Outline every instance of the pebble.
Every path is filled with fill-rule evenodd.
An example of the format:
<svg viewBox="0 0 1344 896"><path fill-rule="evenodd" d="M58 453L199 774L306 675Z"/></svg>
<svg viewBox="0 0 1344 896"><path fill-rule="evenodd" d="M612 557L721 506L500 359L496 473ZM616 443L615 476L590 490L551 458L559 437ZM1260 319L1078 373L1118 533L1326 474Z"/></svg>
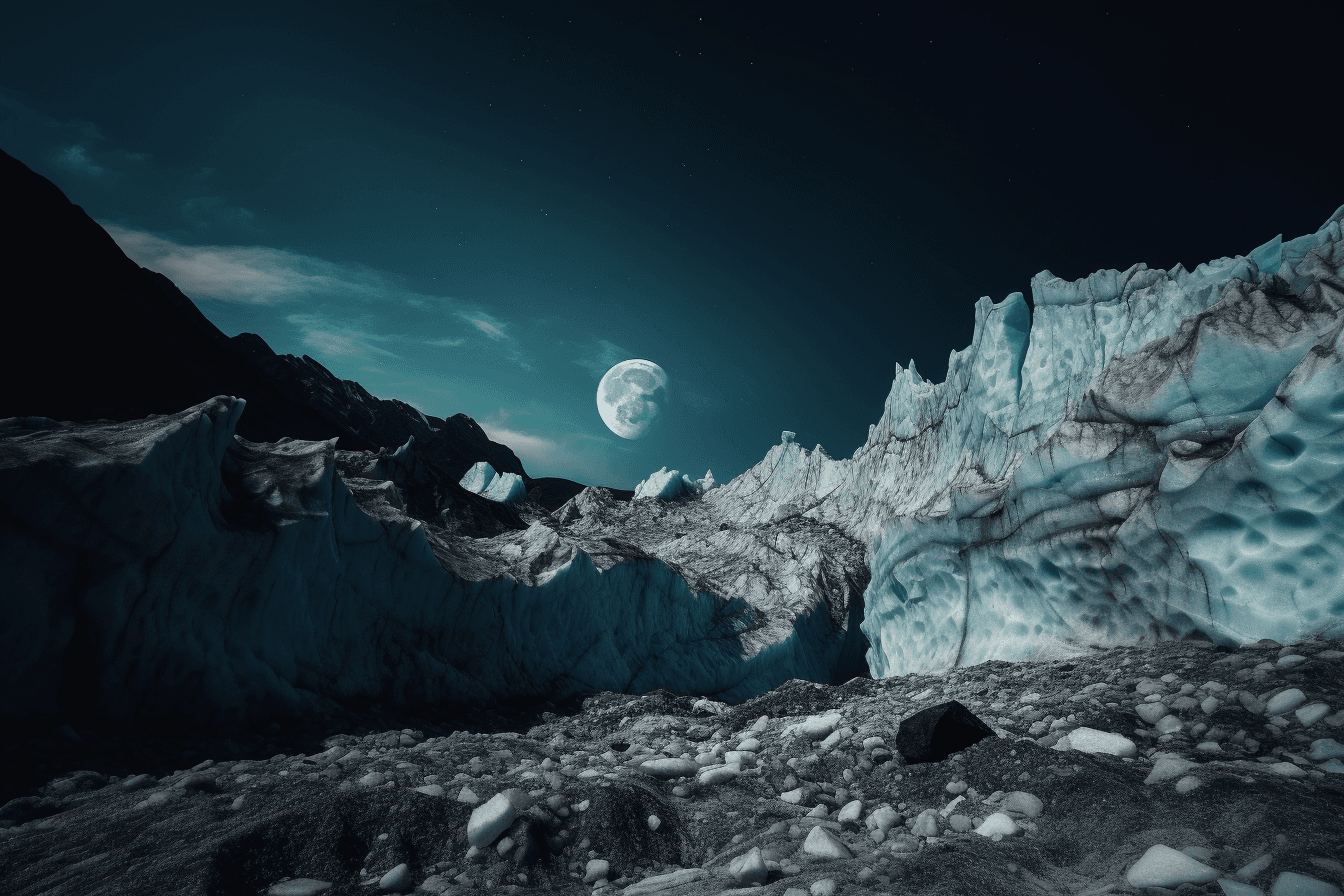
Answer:
<svg viewBox="0 0 1344 896"><path fill-rule="evenodd" d="M599 880L608 878L611 870L609 861L604 859L591 859L586 863L583 884L592 884Z"/></svg>
<svg viewBox="0 0 1344 896"><path fill-rule="evenodd" d="M309 878L298 878L274 884L267 891L267 896L314 896L332 887L332 883L321 880Z"/></svg>
<svg viewBox="0 0 1344 896"><path fill-rule="evenodd" d="M1312 741L1308 757L1314 762L1322 762L1332 759L1344 758L1344 745L1332 738L1323 738Z"/></svg>
<svg viewBox="0 0 1344 896"><path fill-rule="evenodd" d="M640 771L659 779L668 780L696 775L701 767L693 760L677 758L659 758L645 761L638 766Z"/></svg>
<svg viewBox="0 0 1344 896"><path fill-rule="evenodd" d="M1289 712L1301 706L1305 701L1305 695L1300 689L1290 688L1271 697L1265 704L1265 714L1273 716Z"/></svg>
<svg viewBox="0 0 1344 896"><path fill-rule="evenodd" d="M1159 702L1154 703L1142 703L1136 709L1136 714L1148 725L1153 725L1168 714L1168 710L1166 706Z"/></svg>
<svg viewBox="0 0 1344 896"><path fill-rule="evenodd" d="M911 829L911 833L916 836L929 837L937 836L939 832L937 821L938 811L930 809L922 812L917 817Z"/></svg>
<svg viewBox="0 0 1344 896"><path fill-rule="evenodd" d="M1028 818L1036 818L1040 816L1045 808L1042 800L1031 793L1020 791L1015 791L1006 795L999 804L1003 812L1020 813Z"/></svg>
<svg viewBox="0 0 1344 896"><path fill-rule="evenodd" d="M1121 735L1085 727L1074 728L1067 737L1070 749L1092 754L1100 753L1112 755L1123 758L1131 758L1137 755L1137 747L1133 741ZM1064 738L1059 743L1064 743Z"/></svg>
<svg viewBox="0 0 1344 896"><path fill-rule="evenodd" d="M986 818L982 824L976 828L974 832L986 837L1001 836L1013 836L1020 832L1020 828L1016 821L1004 812L995 812Z"/></svg>
<svg viewBox="0 0 1344 896"><path fill-rule="evenodd" d="M712 786L728 782L739 776L740 768L734 765L710 766L702 770L699 776L699 784L707 786Z"/></svg>
<svg viewBox="0 0 1344 896"><path fill-rule="evenodd" d="M649 877L630 885L622 891L625 896L643 896L647 894L658 893L705 879L708 875L705 870L698 868L681 869L663 874Z"/></svg>
<svg viewBox="0 0 1344 896"><path fill-rule="evenodd" d="M414 788L415 791L433 797L440 797L445 794L445 790L441 785L435 784L429 784Z"/></svg>
<svg viewBox="0 0 1344 896"><path fill-rule="evenodd" d="M1174 788L1178 794L1186 794L1191 792L1201 786L1201 781L1197 778L1193 776L1186 776L1179 779L1176 783Z"/></svg>
<svg viewBox="0 0 1344 896"><path fill-rule="evenodd" d="M366 774L357 780L361 786L368 787L377 787L384 783L386 779L382 773L374 771Z"/></svg>
<svg viewBox="0 0 1344 896"><path fill-rule="evenodd" d="M1225 896L1264 896L1263 890L1258 887L1248 884L1235 881L1225 878L1221 878L1217 881Z"/></svg>
<svg viewBox="0 0 1344 896"><path fill-rule="evenodd" d="M464 785L456 798L457 802L462 802L474 805L480 802L480 797L468 786Z"/></svg>
<svg viewBox="0 0 1344 896"><path fill-rule="evenodd" d="M410 888L411 882L410 870L407 864L403 863L396 866L384 874L380 879L378 885L379 889L384 892L401 892Z"/></svg>
<svg viewBox="0 0 1344 896"><path fill-rule="evenodd" d="M1270 764L1266 767L1271 771L1287 777L1305 777L1306 771L1292 762L1283 761Z"/></svg>
<svg viewBox="0 0 1344 896"><path fill-rule="evenodd" d="M822 878L812 883L809 889L810 896L835 896L838 890L838 884L834 879L828 878Z"/></svg>
<svg viewBox="0 0 1344 896"><path fill-rule="evenodd" d="M1296 709L1294 713L1302 727L1310 727L1315 724L1330 713L1330 708L1326 703L1316 702Z"/></svg>
<svg viewBox="0 0 1344 896"><path fill-rule="evenodd" d="M846 844L830 831L824 827L816 826L808 834L803 845L803 851L808 854L819 858L832 859L845 859L852 858L853 854Z"/></svg>
<svg viewBox="0 0 1344 896"><path fill-rule="evenodd" d="M1278 875L1270 891L1270 896L1344 896L1339 888L1327 882L1302 874L1288 871L1284 871Z"/></svg>
<svg viewBox="0 0 1344 896"><path fill-rule="evenodd" d="M1180 777L1199 764L1192 761L1177 757L1164 757L1157 759L1152 770L1143 782L1148 785L1162 782Z"/></svg>
<svg viewBox="0 0 1344 896"><path fill-rule="evenodd" d="M855 799L848 803L839 810L836 820L842 824L854 823L858 821L861 816L863 805L861 800Z"/></svg>
<svg viewBox="0 0 1344 896"><path fill-rule="evenodd" d="M1204 883L1214 881L1220 876L1217 870L1194 859L1184 853L1161 844L1157 844L1148 849L1144 854L1126 873L1126 880L1132 887L1164 887L1173 888L1185 883Z"/></svg>
<svg viewBox="0 0 1344 896"><path fill-rule="evenodd" d="M759 847L754 847L744 855L735 860L730 869L734 878L738 883L748 886L759 883L764 885L770 873Z"/></svg>
<svg viewBox="0 0 1344 896"><path fill-rule="evenodd" d="M468 840L472 846L483 847L487 846L509 827L517 817L517 810L506 793L500 793L473 810L467 825Z"/></svg>
<svg viewBox="0 0 1344 896"><path fill-rule="evenodd" d="M1236 873L1236 877L1246 880L1252 879L1267 869L1273 860L1273 856L1269 853L1265 853L1242 867Z"/></svg>

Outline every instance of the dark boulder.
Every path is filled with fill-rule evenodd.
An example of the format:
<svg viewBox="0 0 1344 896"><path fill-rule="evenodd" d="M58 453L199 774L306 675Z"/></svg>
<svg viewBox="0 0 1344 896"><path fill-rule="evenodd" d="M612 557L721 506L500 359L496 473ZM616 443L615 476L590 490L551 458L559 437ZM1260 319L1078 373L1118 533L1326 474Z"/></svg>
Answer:
<svg viewBox="0 0 1344 896"><path fill-rule="evenodd" d="M995 736L993 730L962 704L954 700L923 709L902 721L896 739L896 748L907 764L939 762L987 737Z"/></svg>

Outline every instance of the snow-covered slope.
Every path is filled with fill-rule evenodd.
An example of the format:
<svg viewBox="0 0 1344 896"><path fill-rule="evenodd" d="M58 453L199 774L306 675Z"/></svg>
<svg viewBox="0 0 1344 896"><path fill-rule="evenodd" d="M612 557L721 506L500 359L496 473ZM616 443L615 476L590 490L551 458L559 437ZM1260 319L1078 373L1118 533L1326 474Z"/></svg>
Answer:
<svg viewBox="0 0 1344 896"><path fill-rule="evenodd" d="M705 497L718 514L739 524L802 517L830 523L871 546L871 572L863 629L873 644L868 663L874 675L1085 650L1089 647L1193 635L1240 643L1266 637L1289 641L1316 631L1344 631L1344 346L1343 207L1317 233L1284 243L1279 237L1249 254L1185 269L1102 271L1069 284L1044 271L1032 280L1035 320L1021 294L977 304L973 344L950 358L946 381L934 385L899 367L880 420L852 458L838 461L785 438L756 467Z"/></svg>

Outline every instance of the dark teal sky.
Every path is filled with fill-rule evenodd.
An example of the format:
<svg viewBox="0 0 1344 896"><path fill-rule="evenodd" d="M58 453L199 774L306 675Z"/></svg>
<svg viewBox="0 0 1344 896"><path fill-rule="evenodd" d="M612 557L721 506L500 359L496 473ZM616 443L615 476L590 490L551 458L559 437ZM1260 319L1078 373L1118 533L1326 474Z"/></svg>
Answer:
<svg viewBox="0 0 1344 896"><path fill-rule="evenodd" d="M530 473L626 487L663 465L727 480L757 461L785 428L839 456L851 454L879 415L896 362L941 380L949 351L969 342L974 300L1020 290L1042 268L1072 279L1103 267L1187 265L1314 230L1344 199L1344 183L1325 134L1340 4L1298 4L1290 22L1264 6L1224 6L1219 18L1126 4L1117 8L953 3L916 15L854 5L590 4L231 3L213 10L132 1L118 5L49 3L6 14L0 33L0 146L52 180L110 230L132 257L169 275L225 333L258 332L278 351L310 354L339 375L443 417L465 411L519 453ZM600 373L623 358L649 358L670 374L673 402L662 429L641 442L623 442L602 425L593 398Z"/></svg>

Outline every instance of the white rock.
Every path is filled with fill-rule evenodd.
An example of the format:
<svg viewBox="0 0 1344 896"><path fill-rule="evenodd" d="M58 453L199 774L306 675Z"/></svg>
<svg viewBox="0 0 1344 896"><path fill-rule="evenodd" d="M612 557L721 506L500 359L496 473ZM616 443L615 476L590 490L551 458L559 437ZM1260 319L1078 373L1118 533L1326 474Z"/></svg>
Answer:
<svg viewBox="0 0 1344 896"><path fill-rule="evenodd" d="M480 797L468 786L464 785L456 798L457 801L474 805L480 802Z"/></svg>
<svg viewBox="0 0 1344 896"><path fill-rule="evenodd" d="M1246 880L1252 879L1268 868L1273 859L1272 853L1265 853L1240 868L1236 873L1236 877Z"/></svg>
<svg viewBox="0 0 1344 896"><path fill-rule="evenodd" d="M1305 777L1306 771L1292 762L1283 761L1267 765L1268 770L1287 777Z"/></svg>
<svg viewBox="0 0 1344 896"><path fill-rule="evenodd" d="M1288 871L1284 871L1277 876L1270 891L1270 896L1344 896L1339 888L1334 885L1310 876Z"/></svg>
<svg viewBox="0 0 1344 896"><path fill-rule="evenodd" d="M818 825L810 831L803 844L803 851L810 855L820 858L833 859L843 859L852 858L853 854L847 846L829 830Z"/></svg>
<svg viewBox="0 0 1344 896"><path fill-rule="evenodd" d="M656 815L650 815L647 820L647 825L650 831L656 831L661 825L661 819Z"/></svg>
<svg viewBox="0 0 1344 896"><path fill-rule="evenodd" d="M839 810L836 820L842 824L857 822L861 816L863 805L862 800L856 799L849 802Z"/></svg>
<svg viewBox="0 0 1344 896"><path fill-rule="evenodd" d="M835 896L838 890L838 884L834 879L828 878L823 878L817 880L812 883L808 891L811 896Z"/></svg>
<svg viewBox="0 0 1344 896"><path fill-rule="evenodd" d="M1268 700L1265 705L1265 714L1273 716L1289 712L1301 706L1305 701L1305 695L1300 689L1290 688L1275 695Z"/></svg>
<svg viewBox="0 0 1344 896"><path fill-rule="evenodd" d="M599 880L608 878L610 871L610 864L608 860L602 859L590 859L585 866L585 874L582 882L589 885Z"/></svg>
<svg viewBox="0 0 1344 896"><path fill-rule="evenodd" d="M1002 812L995 812L987 817L981 825L975 828L974 833L990 838L996 834L1003 836L1013 836L1019 832L1020 828L1014 819Z"/></svg>
<svg viewBox="0 0 1344 896"><path fill-rule="evenodd" d="M1085 727L1074 728L1068 737L1071 749L1094 754L1098 753L1114 755L1123 758L1131 758L1137 755L1137 748L1133 741L1121 735Z"/></svg>
<svg viewBox="0 0 1344 896"><path fill-rule="evenodd" d="M500 793L473 810L467 825L467 834L469 842L474 846L483 847L487 846L509 827L517 817L517 810L506 793Z"/></svg>
<svg viewBox="0 0 1344 896"><path fill-rule="evenodd" d="M866 824L869 829L879 830L886 834L895 825L900 817L899 813L890 806L880 806L869 815Z"/></svg>
<svg viewBox="0 0 1344 896"><path fill-rule="evenodd" d="M1148 725L1153 725L1168 714L1168 710L1166 706L1160 702L1148 703L1146 702L1139 705L1136 709L1136 714Z"/></svg>
<svg viewBox="0 0 1344 896"><path fill-rule="evenodd" d="M1150 785L1181 777L1189 770L1197 767L1197 763L1178 757L1162 757L1156 761L1152 770L1145 779L1144 783Z"/></svg>
<svg viewBox="0 0 1344 896"><path fill-rule="evenodd" d="M378 885L379 890L385 892L399 892L409 889L411 884L411 877L409 868L407 864L403 863L396 866L384 874L380 879Z"/></svg>
<svg viewBox="0 0 1344 896"><path fill-rule="evenodd" d="M1031 793L1020 791L1015 791L1005 795L1000 804L1000 809L1005 812L1011 812L1020 813L1028 818L1036 818L1042 814L1044 807L1043 801Z"/></svg>
<svg viewBox="0 0 1344 896"><path fill-rule="evenodd" d="M1224 896L1264 896L1263 890L1256 886L1224 878L1221 878L1217 881L1223 892Z"/></svg>
<svg viewBox="0 0 1344 896"><path fill-rule="evenodd" d="M765 883L768 877L769 871L759 847L755 847L742 856L738 857L730 866L730 872L738 883L748 886L759 883Z"/></svg>
<svg viewBox="0 0 1344 896"><path fill-rule="evenodd" d="M331 888L332 884L330 882L309 878L297 878L272 885L267 891L267 896L314 896Z"/></svg>
<svg viewBox="0 0 1344 896"><path fill-rule="evenodd" d="M1312 742L1308 756L1313 762L1321 762L1333 759L1344 758L1344 745L1332 738L1320 738Z"/></svg>
<svg viewBox="0 0 1344 896"><path fill-rule="evenodd" d="M785 802L795 805L800 804L804 796L804 790L800 788L780 793L780 799Z"/></svg>
<svg viewBox="0 0 1344 896"><path fill-rule="evenodd" d="M658 758L645 761L638 766L639 770L654 777L667 780L690 776L697 774L700 768L699 764L691 760L676 758Z"/></svg>
<svg viewBox="0 0 1344 896"><path fill-rule="evenodd" d="M415 791L433 797L440 797L445 794L445 790L441 785L435 784L429 784L414 788Z"/></svg>
<svg viewBox="0 0 1344 896"><path fill-rule="evenodd" d="M1184 724L1176 715L1168 715L1158 720L1154 727L1159 735L1164 735L1175 734L1183 729Z"/></svg>
<svg viewBox="0 0 1344 896"><path fill-rule="evenodd" d="M813 715L801 722L786 727L782 732L782 736L798 735L814 740L824 738L837 729L841 723L841 714L832 712L822 715Z"/></svg>
<svg viewBox="0 0 1344 896"><path fill-rule="evenodd" d="M733 765L724 765L720 766L711 766L704 769L700 772L698 780L701 785L712 786L728 782L739 776L741 770L739 766Z"/></svg>
<svg viewBox="0 0 1344 896"><path fill-rule="evenodd" d="M1179 794L1186 794L1191 792L1201 786L1201 781L1197 778L1193 776L1186 776L1178 779L1174 787L1175 791Z"/></svg>
<svg viewBox="0 0 1344 896"><path fill-rule="evenodd" d="M649 894L659 893L691 883L705 879L708 875L705 870L698 868L680 869L667 873L646 878L631 885L621 892L626 896L645 896Z"/></svg>
<svg viewBox="0 0 1344 896"><path fill-rule="evenodd" d="M1330 707L1321 701L1297 708L1294 713L1302 727L1310 727L1330 713Z"/></svg>
<svg viewBox="0 0 1344 896"><path fill-rule="evenodd" d="M1220 875L1218 871L1190 857L1184 853L1159 843L1148 849L1145 853L1126 873L1126 881L1133 887L1176 887L1183 883L1203 883L1216 880Z"/></svg>

